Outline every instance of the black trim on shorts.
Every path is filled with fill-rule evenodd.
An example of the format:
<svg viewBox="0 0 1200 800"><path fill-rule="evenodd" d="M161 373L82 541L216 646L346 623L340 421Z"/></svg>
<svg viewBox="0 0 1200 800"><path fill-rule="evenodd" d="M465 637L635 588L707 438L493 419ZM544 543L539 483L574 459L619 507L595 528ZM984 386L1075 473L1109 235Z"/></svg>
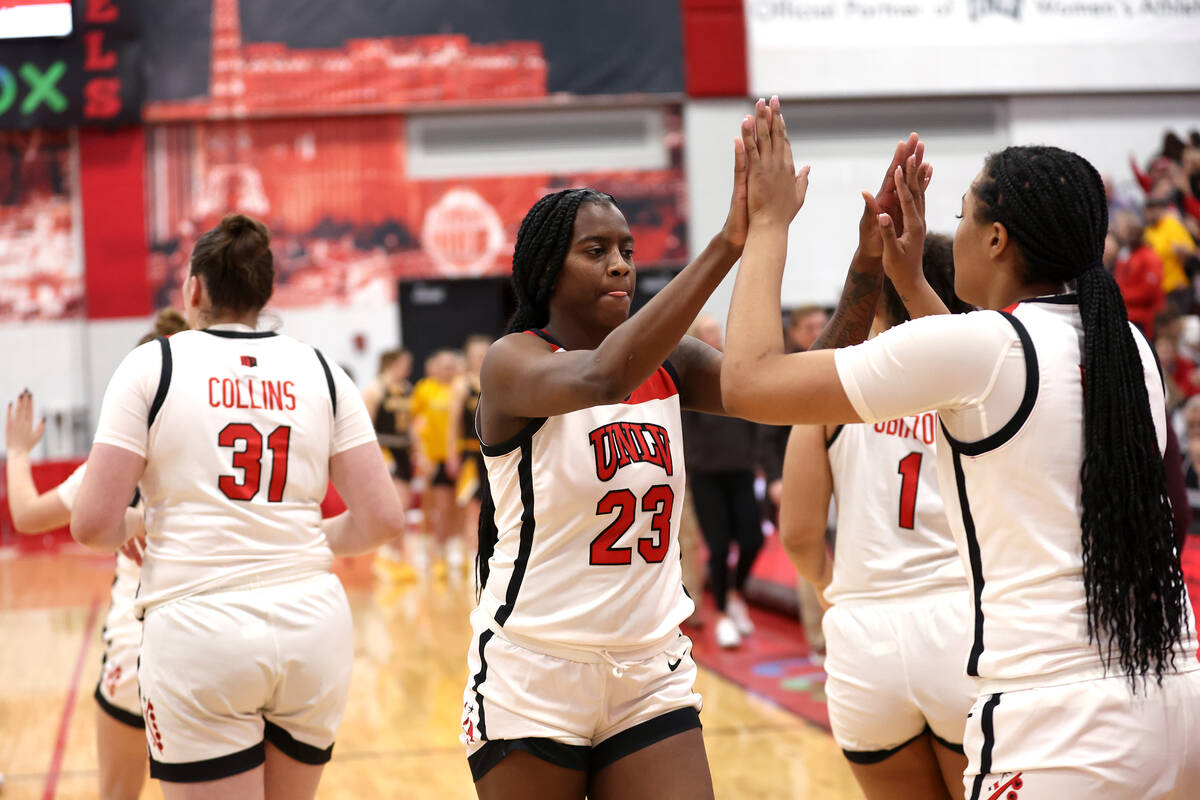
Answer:
<svg viewBox="0 0 1200 800"><path fill-rule="evenodd" d="M335 385L331 370L326 360L320 350L314 347L313 349L321 365L324 372L328 389L330 396L333 415L336 419L337 411L337 398Z"/></svg>
<svg viewBox="0 0 1200 800"><path fill-rule="evenodd" d="M285 729L265 719L264 738L283 753L294 760L304 764L313 765L323 765L329 762L332 756L333 748L332 744L327 748L323 749L298 741Z"/></svg>
<svg viewBox="0 0 1200 800"><path fill-rule="evenodd" d="M999 702L1001 695L997 693L992 695L985 703L982 709L980 722L983 739L978 773L974 779L970 800L979 800L984 781L991 772L992 753L995 741L994 734L994 709Z"/></svg>
<svg viewBox="0 0 1200 800"><path fill-rule="evenodd" d="M248 331L226 330L201 329L201 332L224 338L243 339L256 339L273 337L279 335L274 331Z"/></svg>
<svg viewBox="0 0 1200 800"><path fill-rule="evenodd" d="M178 763L167 763L156 761L151 751L150 762L150 775L153 779L178 783L192 783L219 780L249 771L263 764L265 760L265 740L244 750L227 755L201 761Z"/></svg>
<svg viewBox="0 0 1200 800"><path fill-rule="evenodd" d="M955 439L943 428L946 438L955 451L967 456L977 456L996 449L1013 438L1029 418L1037 399L1039 384L1038 360L1032 340L1023 324L1012 315L1003 311L999 312L1014 328L1022 345L1026 369L1026 386L1020 405L1011 419L1001 428L993 434L981 440L973 442L962 442Z"/></svg>
<svg viewBox="0 0 1200 800"><path fill-rule="evenodd" d="M698 729L702 727L698 711L693 707L685 707L665 713L620 732L591 748L589 756L589 772L595 773L625 757L668 738L693 729Z"/></svg>
<svg viewBox="0 0 1200 800"><path fill-rule="evenodd" d="M160 347L162 360L159 383L149 411L147 424L148 428L152 426L165 400L172 377L173 365L171 350L167 337L157 337Z"/></svg>
<svg viewBox="0 0 1200 800"><path fill-rule="evenodd" d="M512 612L525 575L532 547L536 525L532 471L532 439L521 442L520 448L520 459L517 467L519 480L522 508L520 535L518 551L507 589L504 604L498 608L494 616L495 622L502 627Z"/></svg>
<svg viewBox="0 0 1200 800"><path fill-rule="evenodd" d="M133 714L112 704L102 694L100 681L98 683L94 693L94 697L101 709L108 715L117 721L126 725L143 731L145 727L145 721L140 714Z"/></svg>
<svg viewBox="0 0 1200 800"><path fill-rule="evenodd" d="M485 646L495 633L490 629L483 632L479 638L479 656L481 664L479 672L475 675L472 690L475 695L479 722L478 731L480 739L486 739L486 724L484 706L484 699L478 690L480 685L486 680L487 670L487 663L485 653Z"/></svg>
<svg viewBox="0 0 1200 800"><path fill-rule="evenodd" d="M863 765L877 764L896 754L906 747L923 737L930 730L927 725L922 731L897 746L888 749L869 751L855 751L842 749L845 758L852 763Z"/></svg>
<svg viewBox="0 0 1200 800"><path fill-rule="evenodd" d="M825 442L825 448L828 450L835 442L845 426L844 424L840 424L835 427L833 432Z"/></svg>
<svg viewBox="0 0 1200 800"><path fill-rule="evenodd" d="M474 782L478 782L494 767L514 751L523 751L546 762L569 769L584 771L588 770L589 746L569 745L546 738L529 738L488 741L478 750L467 758Z"/></svg>
<svg viewBox="0 0 1200 800"><path fill-rule="evenodd" d="M961 755L965 755L965 750L963 744L956 744L940 737L927 726L927 729L934 740L940 745L946 749Z"/></svg>
<svg viewBox="0 0 1200 800"><path fill-rule="evenodd" d="M432 486L455 487L456 481L450 477L447 471L445 462L437 462L437 466L431 478L430 484Z"/></svg>

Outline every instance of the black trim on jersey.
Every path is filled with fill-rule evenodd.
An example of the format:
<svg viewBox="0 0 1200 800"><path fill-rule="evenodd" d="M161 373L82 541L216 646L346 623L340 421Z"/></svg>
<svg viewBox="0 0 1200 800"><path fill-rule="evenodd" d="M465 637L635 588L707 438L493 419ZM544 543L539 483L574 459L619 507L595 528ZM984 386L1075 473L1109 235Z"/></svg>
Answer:
<svg viewBox="0 0 1200 800"><path fill-rule="evenodd" d="M620 732L591 748L589 756L589 771L593 774L623 758L663 740L681 733L702 727L698 711L693 707L686 707L665 713Z"/></svg>
<svg viewBox="0 0 1200 800"><path fill-rule="evenodd" d="M1001 311L1000 314L1014 327L1023 348L1026 370L1026 383L1023 397L1017 410L1011 419L1001 428L990 436L976 442L961 442L950 435L943 424L943 431L955 452L968 456L977 456L1000 447L1014 437L1028 419L1033 409L1038 393L1040 376L1037 356L1032 340L1023 324L1009 313ZM1067 297L1065 294L1055 297ZM1058 302L1050 300L1046 302Z"/></svg>
<svg viewBox="0 0 1200 800"><path fill-rule="evenodd" d="M840 424L835 427L833 432L825 442L825 447L827 450L833 445L845 426L844 424Z"/></svg>
<svg viewBox="0 0 1200 800"><path fill-rule="evenodd" d="M556 347L562 349L566 349L543 329L531 329L530 332Z"/></svg>
<svg viewBox="0 0 1200 800"><path fill-rule="evenodd" d="M994 709L999 702L1001 694L997 693L992 695L985 703L982 709L980 722L983 739L978 773L973 784L970 800L979 800L984 781L991 771L992 752L994 745Z"/></svg>
<svg viewBox="0 0 1200 800"><path fill-rule="evenodd" d="M481 664L479 672L474 676L472 690L476 698L479 724L478 731L480 739L486 739L486 727L484 707L484 700L479 691L479 686L486 680L487 670L487 663L484 650L487 643L495 633L490 629L483 632L479 638L479 655Z"/></svg>
<svg viewBox="0 0 1200 800"><path fill-rule="evenodd" d="M681 394L681 382L677 371L673 364L668 360L663 362L662 367L666 370L674 385L677 394Z"/></svg>
<svg viewBox="0 0 1200 800"><path fill-rule="evenodd" d="M1019 302L1024 303L1040 303L1064 305L1069 305L1078 304L1078 295L1075 293L1064 293L1066 294L1051 295L1026 299Z"/></svg>
<svg viewBox="0 0 1200 800"><path fill-rule="evenodd" d="M511 614L523 581L527 567L536 528L532 471L532 440L528 439L521 443L520 459L517 468L521 495L522 509L519 548L507 589L505 602L496 612L494 618L498 625L503 626Z"/></svg>
<svg viewBox="0 0 1200 800"><path fill-rule="evenodd" d="M169 782L190 783L209 781L230 777L249 771L263 764L265 760L265 742L260 742L248 748L228 755L200 761L177 763L166 763L157 761L151 752L150 763L150 774L152 778Z"/></svg>
<svg viewBox="0 0 1200 800"><path fill-rule="evenodd" d="M332 744L327 748L323 749L298 741L285 729L266 719L264 733L265 741L269 742L290 758L301 763L312 765L322 765L327 763L331 760L333 748Z"/></svg>
<svg viewBox="0 0 1200 800"><path fill-rule="evenodd" d="M527 444L531 444L533 435L548 421L547 417L531 419L520 431L499 444L491 445L481 442L480 449L484 455L494 457L505 455Z"/></svg>
<svg viewBox="0 0 1200 800"><path fill-rule="evenodd" d="M537 758L560 767L586 772L588 764L589 747L580 745L569 745L546 738L526 737L528 738L488 741L468 758L473 780L477 782L506 757L516 751L524 751Z"/></svg>
<svg viewBox="0 0 1200 800"><path fill-rule="evenodd" d="M983 650L983 632L984 620L981 601L984 585L980 548L970 507L962 463L962 453L952 445L952 458L958 496L968 550L974 599L974 636L967 667L967 674L972 677L978 677L978 662ZM947 435L943 424L942 431Z"/></svg>
<svg viewBox="0 0 1200 800"><path fill-rule="evenodd" d="M930 730L927 725L923 730L908 740L892 748L872 751L852 751L843 748L843 753L846 759L854 764L869 765L879 763L896 754L906 747L923 737Z"/></svg>
<svg viewBox="0 0 1200 800"><path fill-rule="evenodd" d="M1166 389L1165 378L1161 362L1154 345L1149 339L1139 326L1135 325L1130 325L1141 337L1147 344L1152 355L1160 378L1160 383L1166 395Z"/></svg>
<svg viewBox="0 0 1200 800"><path fill-rule="evenodd" d="M158 387L149 411L147 426L152 426L165 400L171 380L173 368L173 364L170 346L167 337L158 337L157 340L161 346L162 362Z"/></svg>
<svg viewBox="0 0 1200 800"><path fill-rule="evenodd" d="M133 496L129 504L129 508L135 508L141 500L142 498L139 487L135 486L135 491ZM114 580L115 583L115 577Z"/></svg>
<svg viewBox="0 0 1200 800"><path fill-rule="evenodd" d="M103 661L101 682L98 682L94 693L94 697L102 711L103 711L115 720L126 725L144 731L145 723L140 714L134 714L116 706L105 698L101 690L101 683L103 679Z"/></svg>
<svg viewBox="0 0 1200 800"><path fill-rule="evenodd" d="M313 349L321 365L324 372L331 401L333 415L336 419L337 411L337 398L334 380L331 370L323 355L320 350L314 347Z"/></svg>
<svg viewBox="0 0 1200 800"><path fill-rule="evenodd" d="M221 330L209 329L201 329L201 332L224 338L245 339L256 339L273 337L279 335L273 331L251 331Z"/></svg>

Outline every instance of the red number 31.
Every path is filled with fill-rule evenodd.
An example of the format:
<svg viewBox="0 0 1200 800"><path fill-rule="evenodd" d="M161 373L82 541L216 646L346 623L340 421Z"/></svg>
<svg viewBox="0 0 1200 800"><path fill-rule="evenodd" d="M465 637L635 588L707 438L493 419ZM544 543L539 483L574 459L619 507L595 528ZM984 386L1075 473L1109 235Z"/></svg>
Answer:
<svg viewBox="0 0 1200 800"><path fill-rule="evenodd" d="M246 423L231 423L221 430L217 440L220 447L234 448L232 463L233 467L242 471L241 481L234 475L219 475L218 487L231 500L249 501L260 492L261 482L263 446L263 436L254 426ZM267 498L269 502L281 502L287 478L290 437L290 426L279 426L266 438L266 445L272 454L271 478ZM241 444L245 449L237 449Z"/></svg>

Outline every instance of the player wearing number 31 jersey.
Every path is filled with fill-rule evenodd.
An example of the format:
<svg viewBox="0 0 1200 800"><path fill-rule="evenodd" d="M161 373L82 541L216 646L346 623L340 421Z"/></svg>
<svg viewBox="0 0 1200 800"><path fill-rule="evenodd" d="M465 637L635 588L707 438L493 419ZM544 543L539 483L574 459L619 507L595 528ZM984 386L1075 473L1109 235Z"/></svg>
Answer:
<svg viewBox="0 0 1200 800"><path fill-rule="evenodd" d="M285 336L255 329L259 311L270 295L273 270L266 227L243 216L230 217L197 241L183 300L194 330L142 345L121 362L106 392L89 466L72 513L72 532L82 543L113 549L124 539L124 527L111 516L115 501L131 495L134 481L143 488L147 544L135 610L144 625L137 676L153 777L161 779L167 800L188 796L312 798L346 706L353 655L352 625L345 593L330 569L333 554L360 551L395 535L404 517L360 397L347 375L311 347ZM350 511L323 524L320 505L331 478ZM183 784L213 783L198 795Z"/></svg>

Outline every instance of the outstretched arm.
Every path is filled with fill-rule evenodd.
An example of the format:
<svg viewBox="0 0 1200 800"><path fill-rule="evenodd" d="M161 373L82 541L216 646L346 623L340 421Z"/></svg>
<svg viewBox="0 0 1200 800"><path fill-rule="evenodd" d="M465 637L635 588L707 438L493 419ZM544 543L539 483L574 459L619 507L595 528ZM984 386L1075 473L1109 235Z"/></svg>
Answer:
<svg viewBox="0 0 1200 800"><path fill-rule="evenodd" d="M41 438L44 428L44 421L34 422L32 394L24 390L14 404L10 403L7 408L5 437L6 445L6 469L8 502L15 529L21 534L34 534L62 527L69 523L70 511L55 488L40 494L33 481L30 454Z"/></svg>
<svg viewBox="0 0 1200 800"><path fill-rule="evenodd" d="M896 179L897 171L911 158L924 183L928 183L932 173L932 167L923 163L924 147L916 133L911 133L907 140L898 143L879 190L875 195L863 191L864 207L859 223L859 244L853 256L839 301L834 313L819 337L809 349L816 350L848 346L865 340L873 322L884 275L884 237L880 234L880 214L891 214L903 225Z"/></svg>
<svg viewBox="0 0 1200 800"><path fill-rule="evenodd" d="M801 576L815 587L824 606L824 591L832 580L833 564L825 542L829 506L833 491L833 483L826 447L826 431L823 425L793 426L788 442L783 469L783 498L779 516L781 541L788 556Z"/></svg>

